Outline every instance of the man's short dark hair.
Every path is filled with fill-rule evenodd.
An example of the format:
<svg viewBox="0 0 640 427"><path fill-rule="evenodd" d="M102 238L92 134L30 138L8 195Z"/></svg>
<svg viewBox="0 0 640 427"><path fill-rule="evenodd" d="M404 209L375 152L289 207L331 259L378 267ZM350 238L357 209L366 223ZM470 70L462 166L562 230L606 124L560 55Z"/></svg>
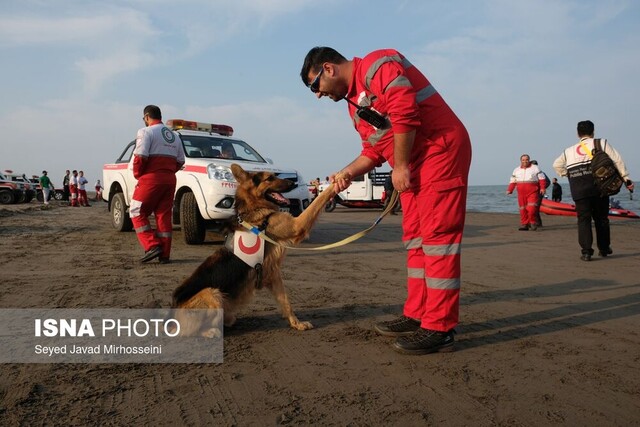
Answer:
<svg viewBox="0 0 640 427"><path fill-rule="evenodd" d="M594 135L594 127L595 129L594 123L589 120L585 120L587 121L582 121L578 122L577 126L577 130L578 136L582 137L586 136L590 136Z"/></svg>
<svg viewBox="0 0 640 427"><path fill-rule="evenodd" d="M150 119L161 120L162 118L161 111L159 107L154 105L149 105L145 107L143 111L144 115L148 115Z"/></svg>
<svg viewBox="0 0 640 427"><path fill-rule="evenodd" d="M323 63L328 62L336 64L346 63L347 59L333 48L316 46L308 52L304 60L300 75L303 82L307 87L308 83L308 76L311 71L319 72Z"/></svg>

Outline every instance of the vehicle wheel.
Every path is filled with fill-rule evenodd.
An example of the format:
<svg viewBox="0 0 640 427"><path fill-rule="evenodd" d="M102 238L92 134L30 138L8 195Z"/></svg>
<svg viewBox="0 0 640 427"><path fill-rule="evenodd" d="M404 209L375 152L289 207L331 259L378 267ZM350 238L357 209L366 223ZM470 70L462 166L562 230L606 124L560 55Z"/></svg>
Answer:
<svg viewBox="0 0 640 427"><path fill-rule="evenodd" d="M199 211L196 199L193 193L188 192L183 195L180 205L180 221L185 243L190 245L204 243L206 232L205 222Z"/></svg>
<svg viewBox="0 0 640 427"><path fill-rule="evenodd" d="M26 196L27 198L26 192L23 192L16 198L15 203L25 203L26 201Z"/></svg>
<svg viewBox="0 0 640 427"><path fill-rule="evenodd" d="M331 199L325 206L324 210L326 211L324 212L332 212L336 207L336 203L335 199Z"/></svg>
<svg viewBox="0 0 640 427"><path fill-rule="evenodd" d="M33 199L35 194L31 193L27 195L24 202L26 203L30 203Z"/></svg>
<svg viewBox="0 0 640 427"><path fill-rule="evenodd" d="M44 200L43 192L42 191L38 191L36 194L36 198L38 202L42 203Z"/></svg>
<svg viewBox="0 0 640 427"><path fill-rule="evenodd" d="M113 197L111 204L112 222L113 227L118 231L123 232L130 231L133 229L133 225L131 219L128 214L124 196L122 193L116 193Z"/></svg>
<svg viewBox="0 0 640 427"><path fill-rule="evenodd" d="M56 199L54 200L62 201L64 197L64 193L65 192L56 190L53 197Z"/></svg>
<svg viewBox="0 0 640 427"><path fill-rule="evenodd" d="M13 192L8 190L4 190L0 191L0 204L12 204L15 200L15 198Z"/></svg>

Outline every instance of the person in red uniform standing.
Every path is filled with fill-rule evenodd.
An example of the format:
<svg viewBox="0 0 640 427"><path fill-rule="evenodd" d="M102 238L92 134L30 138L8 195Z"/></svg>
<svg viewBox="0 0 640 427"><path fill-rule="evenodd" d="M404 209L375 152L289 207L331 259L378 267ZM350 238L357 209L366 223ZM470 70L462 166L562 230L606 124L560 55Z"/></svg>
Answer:
<svg viewBox="0 0 640 427"><path fill-rule="evenodd" d="M161 109L154 105L149 105L144 108L143 120L147 126L137 131L136 144L133 155L133 174L138 181L133 194L130 209L130 215L139 241L145 252L140 262L146 263L158 257L161 263L168 263L170 258L172 231L172 208L176 183L175 173L185 164L184 151L180 137L162 123ZM153 230L149 221L149 215L155 214L157 230Z"/></svg>
<svg viewBox="0 0 640 427"><path fill-rule="evenodd" d="M89 205L86 190L86 185L88 182L87 178L84 176L84 172L81 170L79 173L77 180L78 201L80 206L89 207L92 205Z"/></svg>
<svg viewBox="0 0 640 427"><path fill-rule="evenodd" d="M537 165L531 163L529 154L523 154L520 158L520 166L516 167L513 172L506 193L508 195L512 194L513 190L517 188L518 196L518 202L521 221L520 231L537 230L537 216L539 216L539 212L541 197L546 192L546 186L545 175L540 170Z"/></svg>
<svg viewBox="0 0 640 427"><path fill-rule="evenodd" d="M78 179L78 174L77 170L73 170L71 177L69 179L69 190L71 198L71 203L70 205L74 207L78 207L79 205L78 194L79 196L78 187L79 184Z"/></svg>
<svg viewBox="0 0 640 427"><path fill-rule="evenodd" d="M461 242L465 217L468 176L471 159L471 144L467 130L426 77L399 52L392 49L377 50L362 57L349 60L330 47L314 47L306 55L301 72L302 81L320 98L326 96L335 101L347 99L349 113L362 141L362 150L359 156L330 178L339 192L347 188L353 179L388 161L393 170L392 180L394 188L401 192L403 242L407 252L407 296L402 315L394 320L377 323L375 329L379 334L395 337L394 350L409 354L422 354L453 350L454 330L459 318L460 268Z"/></svg>

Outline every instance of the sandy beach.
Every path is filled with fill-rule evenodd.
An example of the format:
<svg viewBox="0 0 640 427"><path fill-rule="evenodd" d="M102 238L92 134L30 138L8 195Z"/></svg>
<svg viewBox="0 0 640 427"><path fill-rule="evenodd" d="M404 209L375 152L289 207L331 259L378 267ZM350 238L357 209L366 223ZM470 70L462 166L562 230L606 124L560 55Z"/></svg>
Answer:
<svg viewBox="0 0 640 427"><path fill-rule="evenodd" d="M539 232L519 232L516 215L470 213L465 228L460 320L454 353L407 357L392 350L390 339L374 334L372 324L401 313L405 292L405 254L401 242L401 215L387 217L370 235L343 248L320 252L289 252L284 268L286 284L299 319L311 321L316 328L302 332L290 330L269 293L261 292L242 312L236 326L225 332L223 364L0 364L0 425L368 425L538 426L547 425L640 426L640 220L611 220L613 256L581 262L575 218L542 216L545 226ZM134 233L115 233L105 203L95 203L89 208L71 208L58 205L48 210L0 206L0 308L138 308L170 305L172 290L221 244L212 234L203 246L185 246L180 230L174 231L173 264L139 264L141 252ZM380 211L338 209L322 215L306 246L334 242L369 226Z"/></svg>

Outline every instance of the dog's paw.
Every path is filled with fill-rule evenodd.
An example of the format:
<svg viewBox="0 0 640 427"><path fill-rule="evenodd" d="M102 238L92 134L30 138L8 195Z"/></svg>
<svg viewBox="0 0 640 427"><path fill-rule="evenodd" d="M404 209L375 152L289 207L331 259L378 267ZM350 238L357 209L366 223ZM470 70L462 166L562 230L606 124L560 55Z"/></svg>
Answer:
<svg viewBox="0 0 640 427"><path fill-rule="evenodd" d="M303 322L298 321L291 323L291 327L297 330L301 331L306 330L313 329L313 325L309 322Z"/></svg>
<svg viewBox="0 0 640 427"><path fill-rule="evenodd" d="M202 336L208 338L221 338L222 336L222 332L219 328L213 327L207 330L206 330L201 333Z"/></svg>

